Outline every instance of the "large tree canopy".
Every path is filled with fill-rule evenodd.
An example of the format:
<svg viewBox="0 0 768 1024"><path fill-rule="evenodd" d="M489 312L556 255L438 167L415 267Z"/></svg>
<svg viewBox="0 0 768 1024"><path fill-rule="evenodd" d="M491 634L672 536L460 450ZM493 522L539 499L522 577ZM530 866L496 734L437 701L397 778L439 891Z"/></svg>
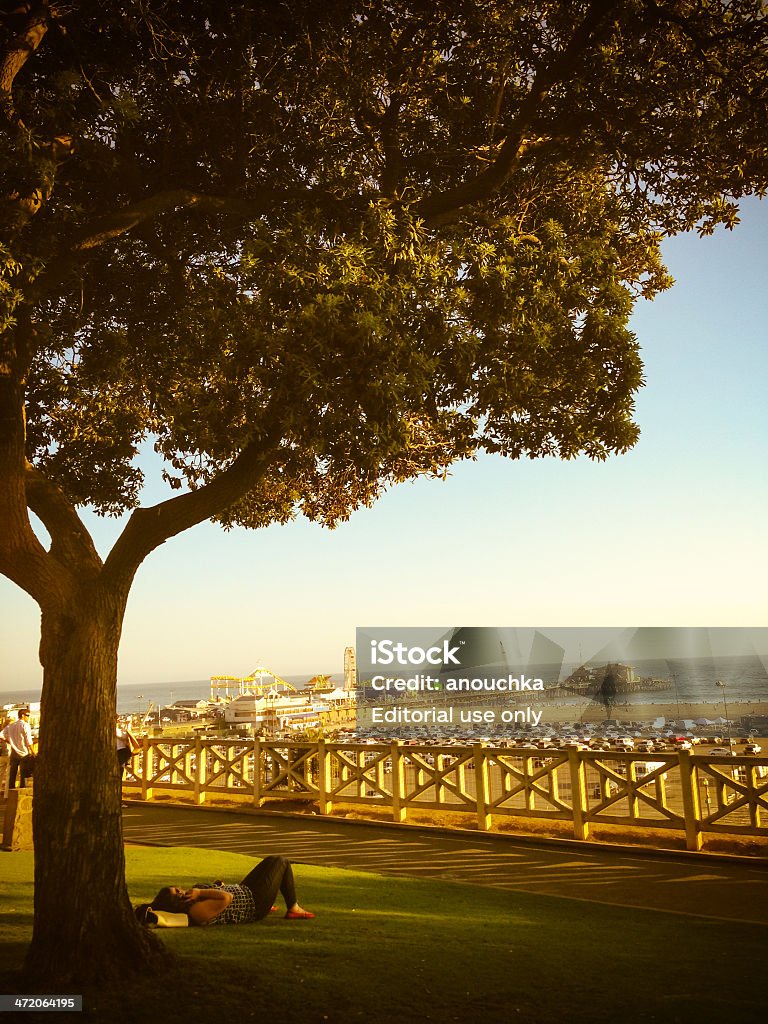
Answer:
<svg viewBox="0 0 768 1024"><path fill-rule="evenodd" d="M511 456L607 457L634 444L633 397L643 380L637 345L627 325L634 301L670 286L658 249L665 234L737 223L739 196L764 190L768 181L766 23L761 0L594 0L566 4L520 0L329 0L214 2L16 0L3 5L0 89L0 569L41 605L44 714L36 810L38 857L36 928L29 966L51 978L75 977L87 962L96 974L118 942L140 963L152 952L133 930L121 879L118 790L111 730L120 626L131 581L144 556L171 536L208 518L256 527L301 513L331 526L391 483L422 473L441 474L453 460L485 451ZM138 508L142 479L136 453L148 438L165 459L165 477L181 493L151 509ZM73 877L65 918L83 910L86 885L115 910L112 941L87 913L77 926L49 920L62 876ZM85 504L111 515L134 509L112 552L102 562L75 510ZM86 733L94 752L96 783L87 788L68 764ZM47 549L34 536L27 510L37 513L51 536ZM86 864L94 841L103 843L100 874ZM73 701L90 709L73 729Z"/></svg>

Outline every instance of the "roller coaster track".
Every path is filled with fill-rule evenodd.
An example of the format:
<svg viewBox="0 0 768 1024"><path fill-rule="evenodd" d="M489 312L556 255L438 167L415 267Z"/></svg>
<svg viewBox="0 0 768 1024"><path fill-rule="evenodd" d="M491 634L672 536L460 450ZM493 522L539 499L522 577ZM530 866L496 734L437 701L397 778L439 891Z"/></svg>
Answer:
<svg viewBox="0 0 768 1024"><path fill-rule="evenodd" d="M294 692L298 689L292 684L286 681L264 666L259 666L246 677L238 677L226 675L212 676L210 681L211 691L211 697L215 698L222 695L227 696L256 695L261 696L273 692Z"/></svg>

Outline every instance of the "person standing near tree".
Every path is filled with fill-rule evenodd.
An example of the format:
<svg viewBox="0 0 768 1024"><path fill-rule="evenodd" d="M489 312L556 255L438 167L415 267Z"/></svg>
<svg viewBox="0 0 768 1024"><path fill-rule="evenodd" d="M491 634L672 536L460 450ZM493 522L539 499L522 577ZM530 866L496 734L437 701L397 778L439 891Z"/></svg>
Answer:
<svg viewBox="0 0 768 1024"><path fill-rule="evenodd" d="M10 724L0 732L0 736L10 747L9 789L15 788L17 773L20 774L20 786L24 786L28 778L33 775L34 759L33 737L28 721L30 712L28 708L21 708L18 713L17 721Z"/></svg>
<svg viewBox="0 0 768 1024"><path fill-rule="evenodd" d="M116 716L116 749L118 762L121 770L121 777L124 777L125 767L132 756L137 752L139 745L137 740L127 727L122 726L120 722L119 716Z"/></svg>

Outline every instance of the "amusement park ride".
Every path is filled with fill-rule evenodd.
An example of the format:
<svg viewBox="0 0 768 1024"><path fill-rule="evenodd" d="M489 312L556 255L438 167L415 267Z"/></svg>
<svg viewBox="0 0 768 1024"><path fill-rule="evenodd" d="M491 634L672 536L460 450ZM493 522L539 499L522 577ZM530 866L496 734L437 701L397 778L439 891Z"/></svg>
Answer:
<svg viewBox="0 0 768 1024"><path fill-rule="evenodd" d="M289 692L296 692L297 688L263 666L259 666L247 677L238 677L223 675L211 677L210 685L211 689L211 698L215 700L223 698L228 700L241 695L271 696Z"/></svg>

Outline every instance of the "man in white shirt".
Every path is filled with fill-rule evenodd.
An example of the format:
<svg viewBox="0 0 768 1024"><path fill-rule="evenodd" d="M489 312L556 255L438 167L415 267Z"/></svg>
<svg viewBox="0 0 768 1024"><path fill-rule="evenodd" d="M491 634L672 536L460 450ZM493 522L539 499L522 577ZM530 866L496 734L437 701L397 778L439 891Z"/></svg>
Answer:
<svg viewBox="0 0 768 1024"><path fill-rule="evenodd" d="M23 707L18 713L18 719L4 728L0 733L0 737L10 746L10 758L9 789L15 788L17 774L20 769L20 785L24 786L27 780L33 773L34 761L33 736L28 722L29 714L29 709Z"/></svg>

